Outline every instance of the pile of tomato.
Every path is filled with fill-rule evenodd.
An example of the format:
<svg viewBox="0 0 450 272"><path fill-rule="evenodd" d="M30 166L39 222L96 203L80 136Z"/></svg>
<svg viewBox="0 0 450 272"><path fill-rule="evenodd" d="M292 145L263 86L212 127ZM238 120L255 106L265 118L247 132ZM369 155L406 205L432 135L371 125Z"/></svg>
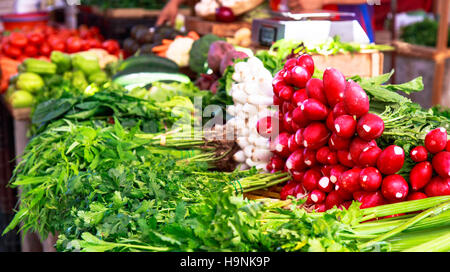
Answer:
<svg viewBox="0 0 450 272"><path fill-rule="evenodd" d="M48 25L40 25L33 28L25 29L8 33L3 33L0 45L2 54L13 59L21 61L29 57L49 57L52 51L59 51L67 53L74 53L84 51L95 48L100 48L106 50L109 54L118 56L121 52L120 47L118 42L114 40L105 40L98 28L94 26L90 27L83 25L76 29L69 29L61 27L56 28Z"/></svg>

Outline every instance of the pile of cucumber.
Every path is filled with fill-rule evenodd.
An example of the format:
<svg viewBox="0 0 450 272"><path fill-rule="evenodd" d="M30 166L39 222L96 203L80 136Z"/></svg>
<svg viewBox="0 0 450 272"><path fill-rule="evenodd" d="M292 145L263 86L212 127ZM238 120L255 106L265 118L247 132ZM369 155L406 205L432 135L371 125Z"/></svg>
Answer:
<svg viewBox="0 0 450 272"><path fill-rule="evenodd" d="M129 90L138 87L148 87L154 82L158 81L161 82L175 82L188 83L191 81L189 77L181 73L177 64L169 59L153 55L140 55L130 57L118 63L117 70L113 77L113 81Z"/></svg>

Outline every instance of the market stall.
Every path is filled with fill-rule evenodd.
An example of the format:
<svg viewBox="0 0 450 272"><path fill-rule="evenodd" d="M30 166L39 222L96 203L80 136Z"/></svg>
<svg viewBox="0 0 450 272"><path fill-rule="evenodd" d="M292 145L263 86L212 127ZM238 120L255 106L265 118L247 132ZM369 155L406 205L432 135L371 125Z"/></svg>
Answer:
<svg viewBox="0 0 450 272"><path fill-rule="evenodd" d="M431 108L424 108L407 96L424 90L422 77L390 83L395 70L385 71L384 53L396 50L390 45L371 43L364 29L349 13L323 11L288 13L269 8L264 1L229 1L229 7L217 6L217 2L203 0L183 10L184 17L174 26L156 24L155 11L163 7L100 7L97 1L86 1L79 9L80 19L98 17L93 22L140 16L134 25L121 26L120 37L103 31L101 26L82 24L75 29L49 22L28 29L22 28L3 32L1 47L2 99L13 119L17 160L8 185L21 191L14 217L2 232L34 233L47 242L44 251L197 252L351 251L355 252L450 251L449 213L450 203L450 111L435 99Z"/></svg>

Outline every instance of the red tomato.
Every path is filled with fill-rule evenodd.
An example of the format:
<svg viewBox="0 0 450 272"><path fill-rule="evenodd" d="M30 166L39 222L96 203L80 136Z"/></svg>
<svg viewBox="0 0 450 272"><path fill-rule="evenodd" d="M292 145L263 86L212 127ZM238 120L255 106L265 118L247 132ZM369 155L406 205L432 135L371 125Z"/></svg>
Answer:
<svg viewBox="0 0 450 272"><path fill-rule="evenodd" d="M20 48L13 46L9 44L6 44L3 48L4 54L9 57L12 58L16 59L20 57L22 54L22 52Z"/></svg>
<svg viewBox="0 0 450 272"><path fill-rule="evenodd" d="M45 29L44 31L46 36L48 36L56 34L56 30L52 27L47 25L46 24Z"/></svg>
<svg viewBox="0 0 450 272"><path fill-rule="evenodd" d="M90 47L91 49L90 44L88 40L81 40L81 51L86 51L90 49Z"/></svg>
<svg viewBox="0 0 450 272"><path fill-rule="evenodd" d="M52 49L56 51L65 52L66 48L66 46L64 42L62 41L60 41L55 43L51 45Z"/></svg>
<svg viewBox="0 0 450 272"><path fill-rule="evenodd" d="M90 48L102 48L102 44L99 40L95 39L88 39L87 41L89 44Z"/></svg>
<svg viewBox="0 0 450 272"><path fill-rule="evenodd" d="M26 46L28 42L28 40L25 34L24 33L16 32L12 32L10 36L9 37L9 41L10 45L14 46L18 48L22 48Z"/></svg>
<svg viewBox="0 0 450 272"><path fill-rule="evenodd" d="M96 36L100 34L100 31L98 27L94 26L91 26L89 30L93 36Z"/></svg>
<svg viewBox="0 0 450 272"><path fill-rule="evenodd" d="M120 49L120 47L117 41L113 40L107 40L102 43L103 50L104 49L109 52L108 53L112 54L116 54Z"/></svg>
<svg viewBox="0 0 450 272"><path fill-rule="evenodd" d="M40 48L40 51L39 51L42 56L44 56L49 57L51 53L52 49L48 43L43 43Z"/></svg>
<svg viewBox="0 0 450 272"><path fill-rule="evenodd" d="M81 51L82 47L82 41L80 38L76 37L70 37L67 41L67 52L69 53L73 53Z"/></svg>
<svg viewBox="0 0 450 272"><path fill-rule="evenodd" d="M32 32L27 35L27 36L29 43L33 44L34 45L40 45L44 40L44 35L42 33L38 32Z"/></svg>
<svg viewBox="0 0 450 272"><path fill-rule="evenodd" d="M38 55L38 50L36 46L32 45L27 45L24 49L24 54L29 57L34 57Z"/></svg>

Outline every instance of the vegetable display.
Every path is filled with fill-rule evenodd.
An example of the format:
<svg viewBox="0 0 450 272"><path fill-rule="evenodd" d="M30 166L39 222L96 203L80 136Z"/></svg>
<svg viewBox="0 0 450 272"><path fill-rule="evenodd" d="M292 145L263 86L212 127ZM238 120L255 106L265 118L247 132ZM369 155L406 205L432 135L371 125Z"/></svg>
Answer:
<svg viewBox="0 0 450 272"><path fill-rule="evenodd" d="M269 51L252 53L214 35L199 37L192 33L186 35L171 33L172 38L135 27L134 40L139 29L142 40L151 44L148 54L136 54L126 59L111 59L106 53L121 51L112 43L107 45L110 51L98 49L70 54L54 50L48 60L28 58L18 67L19 74L11 79L7 98L14 107L33 106L31 138L13 173L9 185L22 191L15 216L2 234L20 227L21 232L36 231L44 238L51 234L57 237L57 251L122 252L220 252L318 251L340 252L450 251L450 223L450 116L448 110L437 107L426 110L402 95L423 90L421 77L402 84L387 84L393 72L372 78L346 77L334 67L318 72L311 56L303 53L307 46L285 41L276 44ZM314 50L339 52L359 49L334 40ZM180 71L180 67L188 67L199 75L195 82Z"/></svg>
<svg viewBox="0 0 450 272"><path fill-rule="evenodd" d="M283 69L276 74L273 81L273 101L280 111L270 118L271 124L265 127L271 128L279 124L279 134L269 135L264 129L260 135L270 139L273 156L266 169L273 172L288 171L298 187L289 183L283 187L280 198L285 199L290 195L301 197L307 195L306 204L319 211L330 209L335 206L346 206L354 200L361 202L361 208L367 208L406 200L414 192L419 192L423 187L426 197L447 195L449 178L449 154L445 150L448 139L449 120L444 117L435 117L437 127L428 132L422 128L417 128L414 133L392 134L390 123L409 116L387 116L384 111L378 115L376 109L377 99L388 100L383 96L391 92L382 87L374 88L345 78L339 71L333 68L327 68L323 73L322 79L312 78L315 70L313 59L305 54L287 60ZM432 162L416 164L405 160L406 156L404 148L412 148L411 143L393 143L382 139L391 135L415 138L417 143L421 142L415 137L424 137L425 148L422 152L423 159L417 160L417 151L411 153L416 161L426 160L428 151L433 155ZM396 105L397 108L409 108L411 103L406 101L403 106ZM433 175L433 171L438 175L432 183L428 185ZM369 95L363 90L365 85ZM265 117L261 122L267 122Z"/></svg>
<svg viewBox="0 0 450 272"><path fill-rule="evenodd" d="M6 56L10 58L22 60L29 57L50 57L51 51L59 51L69 53L75 53L95 48L105 49L110 54L118 56L120 52L119 44L113 40L104 40L97 27L80 26L77 30L70 30L62 27L56 28L46 25L38 26L32 29L8 33L3 33L1 43L2 53Z"/></svg>

